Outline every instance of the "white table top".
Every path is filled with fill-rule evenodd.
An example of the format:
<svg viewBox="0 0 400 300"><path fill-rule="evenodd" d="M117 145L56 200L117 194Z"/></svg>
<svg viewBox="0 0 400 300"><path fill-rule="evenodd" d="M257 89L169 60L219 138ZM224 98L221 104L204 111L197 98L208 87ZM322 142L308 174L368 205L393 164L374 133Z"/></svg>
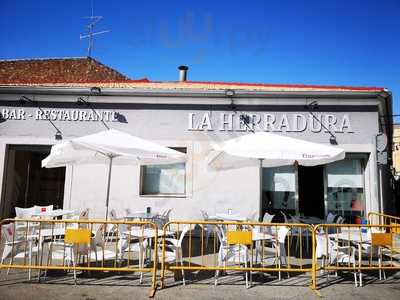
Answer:
<svg viewBox="0 0 400 300"><path fill-rule="evenodd" d="M247 218L242 216L239 214L235 214L219 213L214 214L216 215L210 216L209 215L208 220L214 220L231 221L247 221Z"/></svg>
<svg viewBox="0 0 400 300"><path fill-rule="evenodd" d="M57 217L65 215L73 214L76 212L73 210L69 210L59 209L55 209L57 210L52 210L48 211L40 212L33 214L34 216L49 217Z"/></svg>
<svg viewBox="0 0 400 300"><path fill-rule="evenodd" d="M41 231L37 230L36 235L39 236L39 233L41 237L49 237L54 236L65 235L65 228L62 228L56 227L52 229L50 228L43 229L39 230Z"/></svg>
<svg viewBox="0 0 400 300"><path fill-rule="evenodd" d="M309 216L294 216L295 220L297 220L301 223L313 225L316 224L324 224L325 222L326 221L317 217Z"/></svg>
<svg viewBox="0 0 400 300"><path fill-rule="evenodd" d="M139 212L135 212L125 216L126 219L151 219L157 215L156 213Z"/></svg>
<svg viewBox="0 0 400 300"><path fill-rule="evenodd" d="M271 241L275 239L275 237L273 235L266 233L253 230L252 235L252 240L255 241L260 241L264 240Z"/></svg>
<svg viewBox="0 0 400 300"><path fill-rule="evenodd" d="M365 233L358 231L343 231L345 232L327 234L330 239L338 239L344 241L351 241L357 243L370 243L371 241L371 235L367 233Z"/></svg>
<svg viewBox="0 0 400 300"><path fill-rule="evenodd" d="M131 237L140 237L151 238L155 237L155 235L156 231L154 229L150 228L138 229L140 228L136 228L129 231L122 232L126 235L131 235ZM174 234L174 232L168 231L164 232L163 230L159 229L157 229L157 236L169 236Z"/></svg>

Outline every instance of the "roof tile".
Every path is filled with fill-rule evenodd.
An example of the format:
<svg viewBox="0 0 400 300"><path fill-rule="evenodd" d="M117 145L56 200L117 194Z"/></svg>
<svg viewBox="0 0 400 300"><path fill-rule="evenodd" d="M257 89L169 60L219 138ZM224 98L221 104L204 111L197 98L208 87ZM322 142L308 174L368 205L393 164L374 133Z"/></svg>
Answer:
<svg viewBox="0 0 400 300"><path fill-rule="evenodd" d="M34 59L12 60L0 60L0 84L29 84L34 83L38 84L71 83L95 82L124 81L130 80L129 78L117 71L105 65L90 57L82 58L66 58Z"/></svg>

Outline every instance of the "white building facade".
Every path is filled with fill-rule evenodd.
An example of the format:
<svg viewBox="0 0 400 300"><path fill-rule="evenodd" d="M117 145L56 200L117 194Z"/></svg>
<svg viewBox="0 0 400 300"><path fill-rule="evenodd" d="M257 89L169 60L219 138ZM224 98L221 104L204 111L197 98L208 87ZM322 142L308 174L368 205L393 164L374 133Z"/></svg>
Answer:
<svg viewBox="0 0 400 300"><path fill-rule="evenodd" d="M110 127L187 153L187 163L159 166L114 166L110 194L110 206L120 214L128 208L132 211L145 211L148 206L156 213L172 208L171 219L201 219L200 209L212 214L231 210L247 217L254 213L261 217L265 212L313 215L323 218L330 212L341 214L350 222L360 222L371 211L382 211L391 205L391 194L389 188L389 164L382 163L377 152L377 136L384 134L391 140L391 95L387 90L379 88L355 88L194 83L187 82L167 83L130 83L121 84L98 84L99 89L92 90L93 85L43 86L0 86L0 153L1 213L3 217L13 216L15 206L55 204L60 207L71 209L91 208L90 217L104 217L107 179L107 165L70 166L52 170L41 170L39 162L50 152L50 146L61 141L54 138L58 128L64 140L97 132L106 129L102 122ZM318 143L335 144L346 151L346 160L315 167L288 166L261 169L263 180L260 184L260 167L250 167L219 171L210 169L206 163L212 144L252 132L265 131ZM77 101L80 96L94 107L78 106ZM389 145L381 151L391 152ZM20 101L22 95L30 100Z"/></svg>

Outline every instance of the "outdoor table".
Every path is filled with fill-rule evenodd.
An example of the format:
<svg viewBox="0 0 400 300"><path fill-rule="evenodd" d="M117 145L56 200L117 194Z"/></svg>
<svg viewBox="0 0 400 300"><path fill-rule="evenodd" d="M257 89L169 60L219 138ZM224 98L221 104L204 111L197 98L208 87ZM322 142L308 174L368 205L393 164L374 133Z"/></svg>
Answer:
<svg viewBox="0 0 400 300"><path fill-rule="evenodd" d="M125 219L130 220L134 219L138 219L143 221L144 220L150 220L154 218L154 217L158 215L159 214L154 213L140 212L135 212L137 213L132 213L125 216Z"/></svg>
<svg viewBox="0 0 400 300"><path fill-rule="evenodd" d="M336 233L332 233L328 234L328 237L332 239L337 239L345 241L349 241L357 243L361 243L359 242L366 243L371 242L371 236L365 232L366 233L361 232L358 230L347 230Z"/></svg>
<svg viewBox="0 0 400 300"><path fill-rule="evenodd" d="M74 214L76 212L73 210L67 210L61 209L57 209L55 210L46 211L42 212L34 213L33 216L44 217L48 217L55 218L60 217L66 215Z"/></svg>
<svg viewBox="0 0 400 300"><path fill-rule="evenodd" d="M294 216L295 220L297 220L301 223L312 225L323 224L325 223L325 220L321 219L317 217L309 216Z"/></svg>
<svg viewBox="0 0 400 300"><path fill-rule="evenodd" d="M124 235L129 237L132 238L138 238L140 243L142 244L145 238L149 240L155 238L157 232L157 237L166 236L170 236L174 235L174 232L161 230L162 229L144 228L134 228L130 230L128 230L123 232ZM149 252L151 258L152 255L152 249L153 248L149 247ZM155 241L156 244L159 241ZM150 246L150 242L149 244L148 242L148 246Z"/></svg>
<svg viewBox="0 0 400 300"><path fill-rule="evenodd" d="M128 235L132 236L130 237L145 238L154 238L156 235L156 230L152 228L142 228L144 229L139 228L135 228L127 231L124 231L123 234ZM169 236L174 234L174 232L161 230L162 229L157 229L157 235L158 237L165 236Z"/></svg>
<svg viewBox="0 0 400 300"><path fill-rule="evenodd" d="M235 214L219 213L214 214L216 215L210 216L209 215L208 220L212 220L229 221L238 221L240 222L247 221L247 218L242 216L239 214Z"/></svg>
<svg viewBox="0 0 400 300"><path fill-rule="evenodd" d="M362 264L362 244L371 244L372 240L371 235L365 232L361 232L358 230L347 230L339 233L334 233L328 234L329 239L333 239L340 240L344 242L350 242L356 245L358 249L358 262L360 268ZM360 286L362 286L362 274L359 270L360 276Z"/></svg>

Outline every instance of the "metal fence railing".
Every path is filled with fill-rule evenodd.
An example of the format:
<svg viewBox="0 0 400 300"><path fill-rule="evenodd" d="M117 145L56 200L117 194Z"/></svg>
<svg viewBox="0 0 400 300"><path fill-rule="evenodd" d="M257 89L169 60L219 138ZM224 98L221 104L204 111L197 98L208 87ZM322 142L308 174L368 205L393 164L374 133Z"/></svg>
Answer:
<svg viewBox="0 0 400 300"><path fill-rule="evenodd" d="M157 273L159 269L161 287L170 285L173 273L173 281L180 281L184 284L208 279L211 283L217 285L223 275L228 274L223 280L225 284L238 275L244 275L246 288L252 286L254 275L279 279L286 278L302 278L300 285L309 286L316 292L325 285L336 283L330 278L344 276L353 281L355 286L361 286L366 274L384 280L387 272L400 270L400 218L383 214L369 213L369 224L324 224L312 225L297 223L226 222L218 221L171 221L160 230L154 222L80 220L7 219L0 222L1 252L0 269L8 271L15 269L24 269L29 280L33 277L45 280L51 270L62 270L73 274L69 275L76 281L78 272L105 272L134 273L130 278L137 280L139 284L147 282L151 285L151 297L155 293L157 286Z"/></svg>
<svg viewBox="0 0 400 300"><path fill-rule="evenodd" d="M7 219L0 222L2 246L0 268L6 269L8 274L12 269L22 269L27 270L29 280L32 276L32 272L36 271L38 279L45 279L49 270L61 270L72 272L75 282L77 278L77 272L90 272L94 271L109 272L137 272L139 283L143 282L145 274L150 274L151 290L152 295L156 289L157 261L157 244L159 231L154 223L148 222L116 221L72 220L15 219Z"/></svg>
<svg viewBox="0 0 400 300"><path fill-rule="evenodd" d="M354 278L354 286L362 286L363 274L373 272L381 279L386 278L385 270L400 270L400 264L398 263L400 250L400 238L398 232L400 225L386 225L380 224L376 225L344 224L320 224L314 227L313 238L316 248L313 264L313 288L315 289L322 284L319 279L325 277L327 283L329 283L330 274L335 272L335 278L339 272L346 273Z"/></svg>
<svg viewBox="0 0 400 300"><path fill-rule="evenodd" d="M184 285L187 281L187 274L196 271L212 271L214 280L216 286L221 273L231 272L240 272L246 276L246 287L250 287L252 283L252 274L257 273L274 273L279 279L292 273L304 273L312 271L312 258L314 249L312 237L313 227L307 224L281 223L235 222L187 221L171 221L164 226L163 238L158 250L161 256L161 286L165 286L166 272L171 271L175 273L175 278L179 272ZM195 281L196 277L190 279Z"/></svg>
<svg viewBox="0 0 400 300"><path fill-rule="evenodd" d="M368 224L375 225L380 225L378 224L387 225L395 225L400 224L400 217L386 214L374 212L369 212L368 215Z"/></svg>

